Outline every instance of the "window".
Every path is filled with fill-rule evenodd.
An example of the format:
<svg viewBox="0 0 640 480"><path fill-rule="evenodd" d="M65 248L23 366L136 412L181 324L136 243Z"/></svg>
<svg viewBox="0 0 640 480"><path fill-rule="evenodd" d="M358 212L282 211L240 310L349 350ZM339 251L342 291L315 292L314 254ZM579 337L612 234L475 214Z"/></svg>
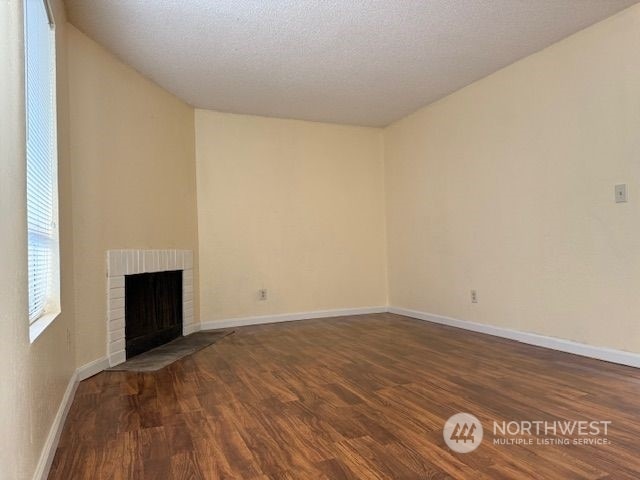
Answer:
<svg viewBox="0 0 640 480"><path fill-rule="evenodd" d="M28 252L28 277L30 338L32 342L47 327L59 312L59 259L58 236L57 163L55 73L55 40L52 17L46 0L26 0L24 9L25 23L26 114L27 198Z"/></svg>

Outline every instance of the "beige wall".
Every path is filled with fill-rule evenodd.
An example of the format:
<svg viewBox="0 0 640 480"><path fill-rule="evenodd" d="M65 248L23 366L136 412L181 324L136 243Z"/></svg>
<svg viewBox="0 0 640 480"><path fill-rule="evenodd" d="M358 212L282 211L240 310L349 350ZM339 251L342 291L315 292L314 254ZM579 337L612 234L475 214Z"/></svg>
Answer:
<svg viewBox="0 0 640 480"><path fill-rule="evenodd" d="M70 167L68 151L68 119L66 75L65 28L64 12L59 1L52 2L57 26L58 122L61 265L61 313L33 344L29 343L27 304L27 253L25 188L24 73L22 37L22 1L0 2L0 90L0 159L0 217L2 221L0 240L0 347L5 363L0 383L0 479L20 480L32 478L44 444L66 388L75 368L73 336L74 324L73 299L73 249L70 204Z"/></svg>
<svg viewBox="0 0 640 480"><path fill-rule="evenodd" d="M201 294L201 319L207 321L237 317L355 307L386 305L383 166L380 129L375 129L230 114L196 110L196 143ZM261 287L268 289L268 301L258 301L258 291Z"/></svg>
<svg viewBox="0 0 640 480"><path fill-rule="evenodd" d="M69 24L68 31L72 177L76 299L77 364L81 366L106 354L106 297L105 254L108 249L138 248L151 249L177 248L193 250L197 267L196 194L194 144L194 110L140 75ZM194 287L197 293L197 270Z"/></svg>
<svg viewBox="0 0 640 480"><path fill-rule="evenodd" d="M385 132L390 298L391 305L592 344L640 352L640 214L640 6L636 6L500 71L388 127ZM629 204L614 204L614 184L629 183ZM470 304L470 289L478 289L479 304Z"/></svg>

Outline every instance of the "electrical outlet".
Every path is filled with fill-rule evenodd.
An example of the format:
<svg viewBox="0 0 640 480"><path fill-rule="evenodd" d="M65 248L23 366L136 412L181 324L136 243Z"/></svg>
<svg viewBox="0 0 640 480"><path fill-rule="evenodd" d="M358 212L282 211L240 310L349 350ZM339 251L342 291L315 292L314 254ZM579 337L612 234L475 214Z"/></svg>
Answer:
<svg viewBox="0 0 640 480"><path fill-rule="evenodd" d="M615 185L615 199L616 203L624 203L628 201L627 192L627 185L625 184L618 184L620 185Z"/></svg>
<svg viewBox="0 0 640 480"><path fill-rule="evenodd" d="M259 292L259 300L262 301L266 301L268 297L268 293L267 289L260 289Z"/></svg>
<svg viewBox="0 0 640 480"><path fill-rule="evenodd" d="M478 303L478 298L477 291L475 290L471 290L471 303Z"/></svg>

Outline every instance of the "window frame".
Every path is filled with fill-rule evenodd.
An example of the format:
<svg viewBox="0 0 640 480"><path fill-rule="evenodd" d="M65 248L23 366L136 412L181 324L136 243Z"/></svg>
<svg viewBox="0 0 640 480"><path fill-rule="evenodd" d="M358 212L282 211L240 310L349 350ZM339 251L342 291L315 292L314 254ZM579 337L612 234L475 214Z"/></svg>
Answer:
<svg viewBox="0 0 640 480"><path fill-rule="evenodd" d="M24 80L25 118L25 147L29 142L29 82L28 71L29 55L27 42L28 34L28 10L27 3L32 2L41 2L45 10L49 27L49 53L50 97L51 101L49 125L51 129L50 140L51 184L52 182L51 213L52 224L51 231L51 244L47 295L43 309L33 320L27 310L27 320L29 324L29 337L32 344L61 313L60 298L60 257L59 224L58 164L57 87L56 27L52 10L48 0L25 0L23 8L24 22L24 42L23 49L25 62L24 67L25 76ZM28 170L29 157L25 149L25 166ZM26 189L27 213L29 208L28 194L29 188ZM31 246L27 239L27 250L29 253ZM27 271L29 272L31 267L27 263ZM28 293L31 289L31 285L27 285ZM25 177L25 186L28 181ZM27 282L30 276L28 273Z"/></svg>

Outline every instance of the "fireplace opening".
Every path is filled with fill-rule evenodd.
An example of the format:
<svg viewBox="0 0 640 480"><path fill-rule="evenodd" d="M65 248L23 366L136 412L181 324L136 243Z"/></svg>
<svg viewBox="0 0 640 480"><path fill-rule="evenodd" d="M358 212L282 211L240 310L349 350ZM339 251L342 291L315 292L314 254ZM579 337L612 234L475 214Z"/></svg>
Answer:
<svg viewBox="0 0 640 480"><path fill-rule="evenodd" d="M165 272L145 273L125 276L125 331L126 357L130 358L177 338L182 334L183 314L182 283L182 271L163 271Z"/></svg>

